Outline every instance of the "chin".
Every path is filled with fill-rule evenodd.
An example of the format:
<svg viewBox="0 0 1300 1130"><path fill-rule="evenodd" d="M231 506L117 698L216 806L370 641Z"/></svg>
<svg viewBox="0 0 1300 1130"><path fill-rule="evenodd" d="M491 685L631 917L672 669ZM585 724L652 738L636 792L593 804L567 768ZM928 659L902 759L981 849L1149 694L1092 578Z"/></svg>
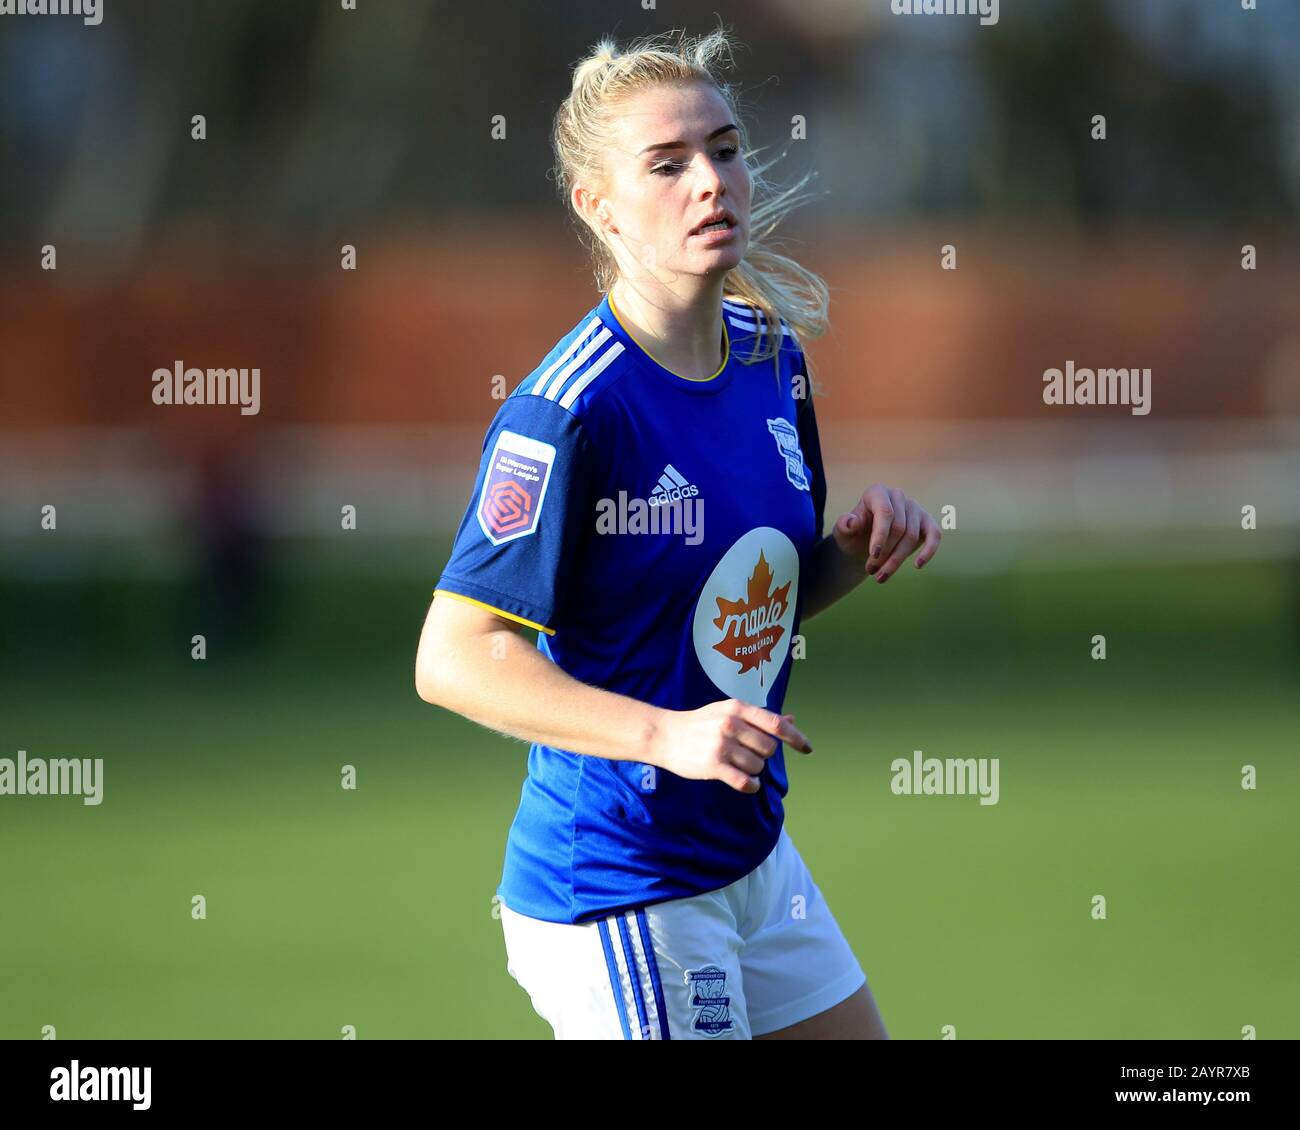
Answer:
<svg viewBox="0 0 1300 1130"><path fill-rule="evenodd" d="M748 244L739 246L733 245L702 253L702 258L707 258L710 262L709 271L715 271L721 267L727 270L733 269L742 262Z"/></svg>

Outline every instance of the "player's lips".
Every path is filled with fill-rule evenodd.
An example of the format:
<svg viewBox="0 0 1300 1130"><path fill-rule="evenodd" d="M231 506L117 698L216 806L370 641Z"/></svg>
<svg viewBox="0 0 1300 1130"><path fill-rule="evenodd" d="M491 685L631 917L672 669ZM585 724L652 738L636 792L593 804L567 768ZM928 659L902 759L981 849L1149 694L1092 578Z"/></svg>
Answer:
<svg viewBox="0 0 1300 1130"><path fill-rule="evenodd" d="M711 234L715 231L732 230L736 225L736 218L728 211L724 209L717 209L700 221L687 235L693 236L703 234ZM717 224L725 224L725 229L720 226L714 228L710 226ZM704 232L704 228L710 228L710 232Z"/></svg>
<svg viewBox="0 0 1300 1130"><path fill-rule="evenodd" d="M734 238L737 226L735 220L728 215L718 221L708 221L691 232L688 238L696 239L711 245L726 242Z"/></svg>

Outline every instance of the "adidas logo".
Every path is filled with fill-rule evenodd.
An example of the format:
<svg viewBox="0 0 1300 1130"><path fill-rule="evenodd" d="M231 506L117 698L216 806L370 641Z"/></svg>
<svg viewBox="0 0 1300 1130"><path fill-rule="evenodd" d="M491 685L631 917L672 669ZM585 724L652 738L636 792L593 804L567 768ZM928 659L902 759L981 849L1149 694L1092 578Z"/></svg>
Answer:
<svg viewBox="0 0 1300 1130"><path fill-rule="evenodd" d="M699 545L703 540L703 517L704 501L697 486L687 481L670 463L665 468L648 498L629 498L626 490L619 490L617 499L603 498L597 501L596 531L600 534L682 534L687 545Z"/></svg>
<svg viewBox="0 0 1300 1130"><path fill-rule="evenodd" d="M698 496L699 490L697 486L689 482L669 463L660 476L657 484L649 495L648 502L650 506L660 506L670 502Z"/></svg>

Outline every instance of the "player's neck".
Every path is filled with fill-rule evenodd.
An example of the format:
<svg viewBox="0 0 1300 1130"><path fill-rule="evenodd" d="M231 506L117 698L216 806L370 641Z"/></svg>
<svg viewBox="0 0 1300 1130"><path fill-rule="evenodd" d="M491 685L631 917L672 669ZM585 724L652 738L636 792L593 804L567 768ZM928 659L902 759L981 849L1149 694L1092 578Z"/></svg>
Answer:
<svg viewBox="0 0 1300 1130"><path fill-rule="evenodd" d="M724 359L724 346L720 284L712 284L688 300L667 292L659 292L648 297L616 282L610 296L620 322L638 344L661 365L679 375L695 379L710 378L719 371Z"/></svg>

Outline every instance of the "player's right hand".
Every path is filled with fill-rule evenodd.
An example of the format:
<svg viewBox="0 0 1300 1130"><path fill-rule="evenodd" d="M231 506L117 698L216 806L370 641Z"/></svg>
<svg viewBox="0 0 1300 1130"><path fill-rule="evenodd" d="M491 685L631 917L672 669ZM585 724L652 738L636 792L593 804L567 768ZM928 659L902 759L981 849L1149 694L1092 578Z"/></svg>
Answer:
<svg viewBox="0 0 1300 1130"><path fill-rule="evenodd" d="M778 749L778 739L805 753L813 752L808 740L793 723L794 714L778 714L733 698L713 703L692 711L666 711L652 751L653 763L681 777L700 780L720 780L740 792L755 793L760 789L759 775L766 761Z"/></svg>

